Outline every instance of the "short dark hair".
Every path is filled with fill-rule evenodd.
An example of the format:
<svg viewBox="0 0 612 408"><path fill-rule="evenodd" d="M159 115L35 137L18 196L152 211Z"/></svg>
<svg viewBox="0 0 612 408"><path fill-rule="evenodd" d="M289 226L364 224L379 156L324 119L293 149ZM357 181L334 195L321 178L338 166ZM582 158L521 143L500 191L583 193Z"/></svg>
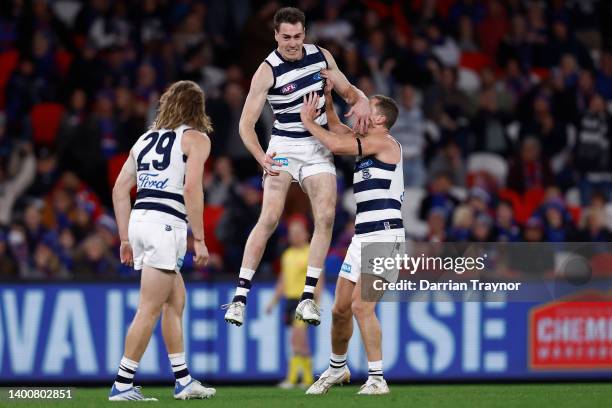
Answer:
<svg viewBox="0 0 612 408"><path fill-rule="evenodd" d="M285 7L280 9L275 13L274 18L274 27L275 31L279 30L281 24L284 23L294 24L301 23L303 28L305 28L305 16L303 12L297 8L291 7Z"/></svg>
<svg viewBox="0 0 612 408"><path fill-rule="evenodd" d="M385 128L390 129L394 125L397 119L399 111L397 104L392 98L382 95L374 95L372 98L376 100L376 108L378 109L379 113L385 116Z"/></svg>

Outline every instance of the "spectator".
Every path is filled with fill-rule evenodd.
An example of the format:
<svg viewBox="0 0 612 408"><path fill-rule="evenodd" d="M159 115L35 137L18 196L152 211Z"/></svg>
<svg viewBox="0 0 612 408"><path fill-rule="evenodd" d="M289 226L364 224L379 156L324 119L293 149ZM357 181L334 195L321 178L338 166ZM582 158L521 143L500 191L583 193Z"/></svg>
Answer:
<svg viewBox="0 0 612 408"><path fill-rule="evenodd" d="M455 210L453 214L452 227L449 235L451 240L457 242L464 242L469 240L470 236L470 232L474 223L474 215L471 207L466 205L459 205Z"/></svg>
<svg viewBox="0 0 612 408"><path fill-rule="evenodd" d="M19 276L19 272L17 264L10 253L9 248L7 244L8 236L6 232L0 229L0 279L14 279Z"/></svg>
<svg viewBox="0 0 612 408"><path fill-rule="evenodd" d="M503 242L517 242L521 240L521 231L514 218L514 211L511 204L506 201L500 201L496 207L495 230L493 240Z"/></svg>
<svg viewBox="0 0 612 408"><path fill-rule="evenodd" d="M608 101L612 101L612 50L607 50L602 53L600 63L600 68L597 74L596 84L597 92Z"/></svg>
<svg viewBox="0 0 612 408"><path fill-rule="evenodd" d="M523 140L519 155L511 162L507 182L508 187L522 194L530 189L539 188L544 188L552 183L552 174L547 160L543 159L541 156L540 144L536 138L528 137Z"/></svg>
<svg viewBox="0 0 612 408"><path fill-rule="evenodd" d="M455 208L461 201L451 192L451 179L449 175L445 173L441 173L436 175L430 184L428 193L425 195L420 204L419 214L419 218L423 220L428 219L430 212L433 208L443 208L445 215L452 214Z"/></svg>
<svg viewBox="0 0 612 408"><path fill-rule="evenodd" d="M612 241L612 233L606 228L605 221L605 213L603 209L596 209L592 208L587 211L585 218L585 221L580 229L575 236L575 240L579 242L604 242L608 243Z"/></svg>
<svg viewBox="0 0 612 408"><path fill-rule="evenodd" d="M237 187L237 185L231 160L226 156L221 156L214 162L213 179L205 189L206 192L205 197L209 205L214 206L223 206L227 204L231 194Z"/></svg>
<svg viewBox="0 0 612 408"><path fill-rule="evenodd" d="M455 141L448 138L431 162L428 169L428 174L433 175L441 174L443 173L449 175L452 186L464 187L466 182L466 166L459 147Z"/></svg>
<svg viewBox="0 0 612 408"><path fill-rule="evenodd" d="M612 189L612 122L605 109L605 102L601 96L595 95L591 100L588 111L582 116L577 128L576 145L574 151L574 159L575 167L579 174L580 180L581 200L584 205L589 204L589 198L593 190L600 190L609 200Z"/></svg>
<svg viewBox="0 0 612 408"><path fill-rule="evenodd" d="M111 255L107 246L103 239L98 234L92 234L87 237L77 250L74 259L74 276L80 278L89 278L112 277L117 274L119 263L117 259Z"/></svg>
<svg viewBox="0 0 612 408"><path fill-rule="evenodd" d="M13 155L16 161L18 161L20 166L15 174L8 174L7 164L0 162L0 225L7 225L13 220L13 207L19 196L24 193L34 180L36 169L36 160L32 151L32 145L22 143L14 150Z"/></svg>
<svg viewBox="0 0 612 408"><path fill-rule="evenodd" d="M417 102L417 96L413 87L409 85L403 85L401 93L401 100L398 117L392 131L394 136L402 146L404 179L404 184L408 187L420 187L424 185L426 176L423 161L423 153L425 141L424 133L425 127L425 120L422 112Z"/></svg>

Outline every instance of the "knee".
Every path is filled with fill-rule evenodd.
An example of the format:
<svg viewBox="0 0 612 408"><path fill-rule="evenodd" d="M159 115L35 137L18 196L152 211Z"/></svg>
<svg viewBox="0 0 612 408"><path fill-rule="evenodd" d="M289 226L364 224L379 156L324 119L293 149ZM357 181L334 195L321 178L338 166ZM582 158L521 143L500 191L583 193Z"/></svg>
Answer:
<svg viewBox="0 0 612 408"><path fill-rule="evenodd" d="M343 323L350 320L352 317L351 307L345 307L341 305L335 304L332 309L332 319L333 323Z"/></svg>
<svg viewBox="0 0 612 408"><path fill-rule="evenodd" d="M184 302L180 304L165 302L162 308L162 313L165 314L174 314L178 316L181 316L183 312L184 306Z"/></svg>
<svg viewBox="0 0 612 408"><path fill-rule="evenodd" d="M330 230L332 229L335 216L335 206L326 206L326 208L319 210L316 216L314 221L315 225L315 229L319 229Z"/></svg>
<svg viewBox="0 0 612 408"><path fill-rule="evenodd" d="M354 300L351 305L351 311L358 321L359 320L365 316L366 312L366 308L364 304L360 301L356 300Z"/></svg>
<svg viewBox="0 0 612 408"><path fill-rule="evenodd" d="M278 224L280 217L275 214L268 213L266 214L262 213L258 221L258 225L269 235L275 230Z"/></svg>
<svg viewBox="0 0 612 408"><path fill-rule="evenodd" d="M153 303L142 303L138 309L138 314L143 318L149 320L154 321L158 319L165 305L161 305Z"/></svg>

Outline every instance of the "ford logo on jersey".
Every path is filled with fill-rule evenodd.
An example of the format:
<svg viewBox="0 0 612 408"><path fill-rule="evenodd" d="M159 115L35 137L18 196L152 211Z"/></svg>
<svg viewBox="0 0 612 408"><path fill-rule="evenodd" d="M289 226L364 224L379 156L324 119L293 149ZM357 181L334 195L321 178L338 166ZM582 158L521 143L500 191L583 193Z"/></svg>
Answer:
<svg viewBox="0 0 612 408"><path fill-rule="evenodd" d="M296 90L297 88L297 84L295 83L291 83L286 85L281 89L281 93L284 94L288 94Z"/></svg>
<svg viewBox="0 0 612 408"><path fill-rule="evenodd" d="M370 167L373 163L373 161L369 159L367 160L362 162L358 165L358 169L361 170L365 168Z"/></svg>
<svg viewBox="0 0 612 408"><path fill-rule="evenodd" d="M137 188L154 188L162 190L167 187L169 178L163 180L159 180L155 178L160 174L150 173L142 173L138 175L138 179Z"/></svg>

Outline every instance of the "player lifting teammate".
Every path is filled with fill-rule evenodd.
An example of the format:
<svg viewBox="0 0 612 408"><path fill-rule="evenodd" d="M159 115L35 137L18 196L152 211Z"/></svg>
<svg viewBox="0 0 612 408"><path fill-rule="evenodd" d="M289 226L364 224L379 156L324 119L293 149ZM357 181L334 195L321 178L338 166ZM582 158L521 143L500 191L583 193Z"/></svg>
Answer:
<svg viewBox="0 0 612 408"><path fill-rule="evenodd" d="M388 393L389 389L383 377L380 323L375 314L376 301L363 301L361 289L363 281L361 258L362 244L370 242L394 242L394 247L405 240L401 211L401 203L404 189L401 146L388 132L397 119L398 108L391 98L379 95L370 98L371 113L369 129L362 138L340 122L334 111L331 95L331 87L329 83L325 88L324 104L328 119L329 132L315 121L321 106L318 94L308 94L301 110L301 118L307 130L334 154L357 156L354 172L353 189L357 206L354 236L349 247L337 281L334 305L332 311L332 351L329 367L308 390L306 394L325 394L332 385L349 381L350 373L346 363L346 355L353 328L352 317L356 317L368 359L369 378L357 393L367 395ZM322 72L327 77L329 73Z"/></svg>
<svg viewBox="0 0 612 408"><path fill-rule="evenodd" d="M365 132L370 114L369 103L363 92L352 86L339 70L333 57L328 51L312 44L304 44L305 34L305 16L299 9L289 7L280 9L274 16L275 38L278 44L277 49L270 53L254 74L239 125L240 134L246 146L264 170L264 197L260 216L247 241L240 270L237 289L225 315L225 320L239 326L243 324L247 297L255 271L259 264L268 239L275 229L282 214L287 193L291 183L297 181L309 197L314 217L314 230L310 245L306 282L300 302L296 310L296 318L315 325L320 324L320 312L313 299L313 292L321 273L330 242L336 203L336 180L332 154L305 128L300 119L300 111L304 95L314 91L323 94L324 80L319 72L326 68L334 78L335 89L352 107L348 114L355 116L357 133ZM268 148L265 153L257 139L254 127L267 100L276 116ZM323 110L314 120L321 126L327 127L327 114Z"/></svg>
<svg viewBox="0 0 612 408"><path fill-rule="evenodd" d="M133 387L133 378L161 313L163 337L176 380L174 394L174 399L208 398L214 396L215 389L205 387L189 375L184 353L182 316L185 303L185 286L180 271L186 250L187 219L193 232L196 264L205 264L208 259L208 252L204 242L203 223L203 198L202 181L204 165L210 151L210 141L207 135L213 129L205 112L205 97L198 85L190 81L181 81L174 84L161 96L158 114L151 129L141 136L132 148L113 189L113 203L121 240L120 251L121 262L142 271L138 310L126 335L124 355L121 360L117 376L109 395L110 401L154 401L154 398L145 398L138 387ZM137 185L136 203L131 209L130 190Z"/></svg>

